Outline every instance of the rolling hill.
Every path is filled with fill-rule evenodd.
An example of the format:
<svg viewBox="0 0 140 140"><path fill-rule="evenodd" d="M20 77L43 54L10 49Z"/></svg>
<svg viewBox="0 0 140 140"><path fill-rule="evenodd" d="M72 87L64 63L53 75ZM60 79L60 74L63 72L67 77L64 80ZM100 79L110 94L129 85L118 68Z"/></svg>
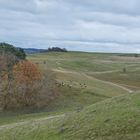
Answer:
<svg viewBox="0 0 140 140"><path fill-rule="evenodd" d="M37 119L32 118L31 120L21 122L17 123L13 123L8 125L4 125L0 126L0 139L3 140L59 140L102 140L100 139L107 140L119 140L117 139L126 140L139 140L140 136L140 117L139 119L140 111L140 93L136 93L129 95L125 95L106 100L90 106L83 109L83 110L75 112L68 114L61 115L50 117L41 117Z"/></svg>
<svg viewBox="0 0 140 140"><path fill-rule="evenodd" d="M49 69L53 75L55 75L56 84L61 85L56 89L59 96L42 109L26 110L16 110L16 112L9 111L9 112L0 112L0 140L71 140L119 140L117 139L126 140L140 140L140 126L139 128L140 120L139 116L140 114L140 84L139 80L140 61L139 57L125 56L121 56L117 54L93 53L74 52L62 53L50 52L52 53L40 53L28 55L28 60L32 61L44 69L46 73ZM125 67L126 71L122 71Z"/></svg>

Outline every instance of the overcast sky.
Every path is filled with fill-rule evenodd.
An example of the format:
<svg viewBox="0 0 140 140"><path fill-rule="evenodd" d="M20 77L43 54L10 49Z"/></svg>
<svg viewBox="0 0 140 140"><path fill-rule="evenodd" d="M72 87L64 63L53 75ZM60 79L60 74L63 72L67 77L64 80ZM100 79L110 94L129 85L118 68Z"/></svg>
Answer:
<svg viewBox="0 0 140 140"><path fill-rule="evenodd" d="M19 47L34 48L45 48L53 46L64 47L70 50L94 51L113 52L140 52L140 0L0 0L0 42L6 42L11 43Z"/></svg>

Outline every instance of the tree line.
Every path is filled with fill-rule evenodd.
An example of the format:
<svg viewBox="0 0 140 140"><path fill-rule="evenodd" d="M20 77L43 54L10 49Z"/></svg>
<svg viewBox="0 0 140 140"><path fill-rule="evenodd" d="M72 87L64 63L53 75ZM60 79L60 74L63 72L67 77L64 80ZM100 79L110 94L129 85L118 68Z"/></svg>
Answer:
<svg viewBox="0 0 140 140"><path fill-rule="evenodd" d="M66 48L54 47L50 47L52 48L48 48L47 51L48 52L68 52Z"/></svg>
<svg viewBox="0 0 140 140"><path fill-rule="evenodd" d="M0 43L0 54L4 54L4 53L8 54L9 53L14 55L17 59L24 60L26 57L26 53L25 55L24 49L20 48L17 48L10 44L6 43Z"/></svg>

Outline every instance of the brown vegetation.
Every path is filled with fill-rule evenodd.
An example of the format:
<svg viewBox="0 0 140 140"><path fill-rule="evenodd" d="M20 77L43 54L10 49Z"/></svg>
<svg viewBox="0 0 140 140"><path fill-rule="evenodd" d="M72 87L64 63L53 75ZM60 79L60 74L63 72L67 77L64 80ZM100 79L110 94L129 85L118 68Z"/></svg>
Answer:
<svg viewBox="0 0 140 140"><path fill-rule="evenodd" d="M54 76L53 72L49 71L48 70L47 74L43 72L44 71L39 68L39 66L29 61L16 61L13 55L11 54L1 54L0 57L0 100L1 108L4 110L15 108L27 107L28 106L39 107L46 106L51 100L55 98L56 94L54 81L53 75Z"/></svg>

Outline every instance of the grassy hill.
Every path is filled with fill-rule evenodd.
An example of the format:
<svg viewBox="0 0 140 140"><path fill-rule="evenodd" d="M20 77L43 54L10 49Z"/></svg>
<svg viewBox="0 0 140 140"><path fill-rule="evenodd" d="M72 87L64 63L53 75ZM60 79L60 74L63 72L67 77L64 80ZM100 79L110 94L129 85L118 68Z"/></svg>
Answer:
<svg viewBox="0 0 140 140"><path fill-rule="evenodd" d="M0 126L1 131L0 132L0 139L3 140L59 140L119 140L117 139L126 140L139 140L140 136L140 117L139 119L140 111L140 93L137 93L129 95L125 95L106 100L90 106L83 109L83 110L79 111L68 114L58 116L51 118L40 117L40 119L34 119L22 122L15 124L15 123L8 125Z"/></svg>
<svg viewBox="0 0 140 140"><path fill-rule="evenodd" d="M85 106L90 105L99 101L116 96L129 93L131 90L119 85L110 83L103 80L99 78L99 79L95 76L92 75L96 73L101 74L105 72L111 71L116 72L116 70L120 69L121 70L122 69L124 65L129 66L133 64L118 61L114 63L113 62L112 58L115 57L114 54L105 54L91 53L75 52L61 53L54 52L50 53L44 53L32 55L28 55L28 59L38 64L45 69L51 69L54 73L58 82L64 84L64 86L60 87L58 91L61 95L53 102L47 106L47 110L71 110L84 107Z"/></svg>
<svg viewBox="0 0 140 140"><path fill-rule="evenodd" d="M51 53L45 53L28 55L28 60L30 60L42 67L46 73L51 70L51 74L55 74L55 79L60 86L57 89L58 96L44 108L24 110L16 110L16 112L0 112L0 140L70 140L116 140L120 139L125 140L140 140L140 126L139 128L140 120L139 116L140 114L140 78L139 80L140 74L139 72L140 68L140 57L124 56L116 54L108 54L76 52L60 53L53 52ZM124 67L127 71L123 72Z"/></svg>

